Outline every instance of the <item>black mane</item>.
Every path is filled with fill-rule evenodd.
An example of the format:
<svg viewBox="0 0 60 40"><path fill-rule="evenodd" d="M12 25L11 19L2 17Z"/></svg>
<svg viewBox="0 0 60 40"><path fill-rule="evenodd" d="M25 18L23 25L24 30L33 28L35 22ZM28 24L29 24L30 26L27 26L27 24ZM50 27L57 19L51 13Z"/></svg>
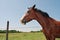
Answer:
<svg viewBox="0 0 60 40"><path fill-rule="evenodd" d="M36 8L35 7L35 11L39 12L45 17L49 17L49 15L47 13L40 10Z"/></svg>

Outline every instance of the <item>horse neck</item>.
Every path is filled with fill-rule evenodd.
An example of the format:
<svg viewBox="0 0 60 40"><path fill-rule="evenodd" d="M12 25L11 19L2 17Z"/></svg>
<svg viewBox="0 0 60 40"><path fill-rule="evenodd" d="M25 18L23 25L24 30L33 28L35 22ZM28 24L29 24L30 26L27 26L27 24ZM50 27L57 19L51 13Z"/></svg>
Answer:
<svg viewBox="0 0 60 40"><path fill-rule="evenodd" d="M36 13L36 19L40 25L44 28L45 28L48 22L48 20L40 14L38 13Z"/></svg>

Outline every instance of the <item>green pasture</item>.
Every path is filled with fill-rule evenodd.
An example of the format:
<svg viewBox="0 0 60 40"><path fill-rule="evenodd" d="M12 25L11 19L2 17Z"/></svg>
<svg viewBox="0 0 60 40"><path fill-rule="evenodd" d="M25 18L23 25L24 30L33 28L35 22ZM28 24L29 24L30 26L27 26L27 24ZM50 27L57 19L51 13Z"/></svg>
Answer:
<svg viewBox="0 0 60 40"><path fill-rule="evenodd" d="M41 32L31 32L27 33L9 33L9 37L8 35L9 38L7 39L12 40L46 40L44 34ZM0 33L0 40L6 40L6 34L4 33ZM56 40L60 40L58 37Z"/></svg>

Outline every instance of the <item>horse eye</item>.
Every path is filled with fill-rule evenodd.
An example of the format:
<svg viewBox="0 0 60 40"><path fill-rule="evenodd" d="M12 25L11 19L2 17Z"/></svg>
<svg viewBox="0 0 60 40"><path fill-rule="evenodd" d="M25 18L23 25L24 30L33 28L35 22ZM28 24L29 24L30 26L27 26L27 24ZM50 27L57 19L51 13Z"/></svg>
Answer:
<svg viewBox="0 0 60 40"><path fill-rule="evenodd" d="M30 13L30 11L27 12Z"/></svg>

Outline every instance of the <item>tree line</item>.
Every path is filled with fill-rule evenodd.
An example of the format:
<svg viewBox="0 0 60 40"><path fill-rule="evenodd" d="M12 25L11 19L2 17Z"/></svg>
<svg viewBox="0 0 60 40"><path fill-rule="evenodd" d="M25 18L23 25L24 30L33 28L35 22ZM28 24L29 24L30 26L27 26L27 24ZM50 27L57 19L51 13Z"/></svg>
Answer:
<svg viewBox="0 0 60 40"><path fill-rule="evenodd" d="M19 33L21 31L12 30L7 31L10 33ZM0 33L6 33L7 30L0 30Z"/></svg>
<svg viewBox="0 0 60 40"><path fill-rule="evenodd" d="M22 33L22 31L10 30L7 32L12 33ZM0 33L6 33L6 30L0 30ZM38 31L30 31L34 33L35 32L42 32L42 30Z"/></svg>

